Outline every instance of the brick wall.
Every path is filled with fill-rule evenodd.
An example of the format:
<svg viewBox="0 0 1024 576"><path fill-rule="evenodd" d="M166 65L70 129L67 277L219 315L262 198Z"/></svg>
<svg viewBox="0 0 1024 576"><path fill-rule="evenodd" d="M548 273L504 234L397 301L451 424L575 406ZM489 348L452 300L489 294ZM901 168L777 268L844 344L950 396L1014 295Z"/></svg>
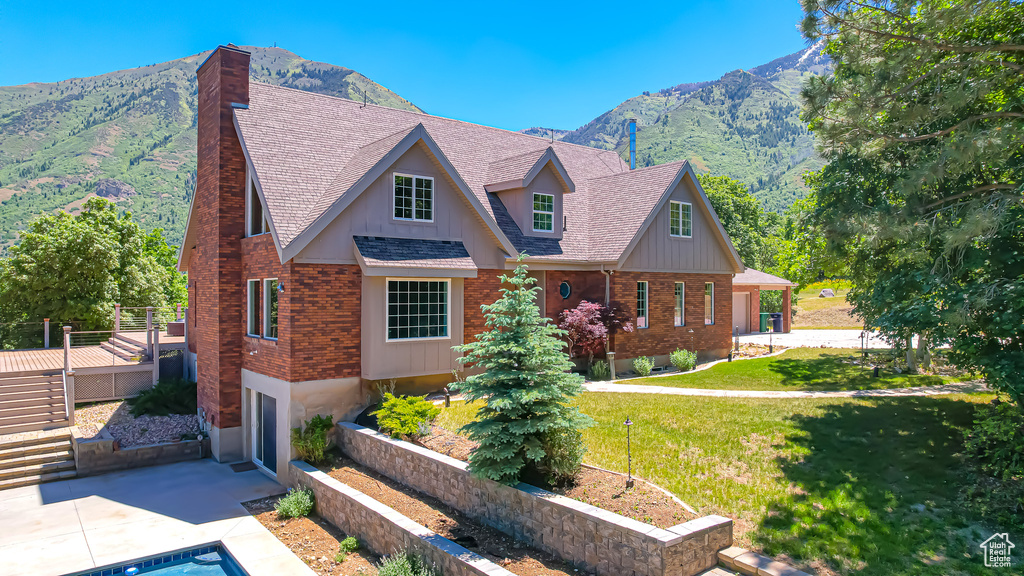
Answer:
<svg viewBox="0 0 1024 576"><path fill-rule="evenodd" d="M464 339L466 343L475 341L477 335L482 333L486 330L485 319L480 305L491 304L497 300L501 284L497 277L504 274L511 274L511 271L482 269L477 272L477 278L464 278Z"/></svg>
<svg viewBox="0 0 1024 576"><path fill-rule="evenodd" d="M546 309L548 316L557 323L560 313L565 310L575 308L583 300L605 304L605 275L599 271L547 271L545 282ZM563 299L560 294L559 288L562 282L569 282L571 290L569 298Z"/></svg>
<svg viewBox="0 0 1024 576"><path fill-rule="evenodd" d="M730 346L732 310L732 276L723 274L684 274L662 273L616 272L612 277L612 301L629 314L635 323L637 281L648 281L648 328L636 330L632 333L620 333L614 336L613 348L619 359L628 359L640 356L666 355L678 348L696 351L706 356L724 356ZM675 282L685 282L685 326L678 327L674 325L675 298L674 294ZM715 325L705 325L704 287L706 282L715 282L715 296L714 303Z"/></svg>
<svg viewBox="0 0 1024 576"><path fill-rule="evenodd" d="M195 341L199 403L215 426L224 428L240 426L242 334L233 329L243 318L244 310L237 296L241 278L241 241L244 231L244 198L245 162L233 123L232 103L248 104L249 54L239 50L218 48L198 71L197 181L191 226L196 229L196 245L189 272L195 287L190 295L190 308L196 312Z"/></svg>

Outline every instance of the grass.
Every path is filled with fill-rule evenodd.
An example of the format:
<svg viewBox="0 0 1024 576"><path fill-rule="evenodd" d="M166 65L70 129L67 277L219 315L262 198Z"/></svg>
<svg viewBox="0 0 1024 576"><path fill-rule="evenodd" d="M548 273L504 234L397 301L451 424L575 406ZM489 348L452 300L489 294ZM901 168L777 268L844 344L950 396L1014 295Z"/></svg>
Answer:
<svg viewBox="0 0 1024 576"><path fill-rule="evenodd" d="M801 291L796 304L796 313L793 319L793 329L863 329L863 323L856 317L852 315L852 305L846 302L846 296L849 292L849 288L838 288L834 289L836 296L825 298L818 297L821 288L828 287L823 285L812 288L808 287Z"/></svg>
<svg viewBox="0 0 1024 576"><path fill-rule="evenodd" d="M1010 574L984 567L976 544L996 531L1014 530L1012 526L998 526L958 505L958 496L968 482L960 455L963 430L970 425L976 405L991 400L991 394L904 398L767 400L661 396L654 402L646 395L586 393L577 400L581 410L596 419L596 425L583 433L589 447L586 462L615 470L626 471L626 439L622 423L628 416L635 424L631 427L633 472L666 488L705 514L721 514L735 519L737 544L775 556L786 555L801 565L826 573L878 575ZM460 402L442 412L437 423L453 430L474 418L476 406Z"/></svg>
<svg viewBox="0 0 1024 576"><path fill-rule="evenodd" d="M860 362L858 350L848 349L795 348L787 350L782 355L766 358L720 363L707 370L662 377L628 380L629 384L651 385L728 390L756 390L825 391L881 389L936 385L951 381L952 378L939 376L898 374L882 368L879 378L873 378L871 364L854 364L852 358Z"/></svg>

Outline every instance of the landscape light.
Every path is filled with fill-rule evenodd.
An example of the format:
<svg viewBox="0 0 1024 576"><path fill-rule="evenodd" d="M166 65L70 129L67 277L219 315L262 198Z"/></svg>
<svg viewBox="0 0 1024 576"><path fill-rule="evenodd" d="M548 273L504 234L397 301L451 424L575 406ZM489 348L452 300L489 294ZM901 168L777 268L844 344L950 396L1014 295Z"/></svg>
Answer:
<svg viewBox="0 0 1024 576"><path fill-rule="evenodd" d="M628 474L627 479L626 488L632 488L634 484L631 474L631 455L630 432L630 428L633 423L628 416L624 423L627 429L627 450L628 470Z"/></svg>

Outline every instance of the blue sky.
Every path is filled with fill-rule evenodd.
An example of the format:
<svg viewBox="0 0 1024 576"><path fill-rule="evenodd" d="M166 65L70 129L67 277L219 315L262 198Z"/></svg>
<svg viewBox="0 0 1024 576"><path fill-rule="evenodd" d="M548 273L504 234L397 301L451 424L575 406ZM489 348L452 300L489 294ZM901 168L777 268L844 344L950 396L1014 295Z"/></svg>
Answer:
<svg viewBox="0 0 1024 576"><path fill-rule="evenodd" d="M0 86L87 76L166 61L231 42L240 45L277 45L307 58L352 68L402 95L430 113L511 129L537 126L574 129L633 95L686 82L716 79L732 69L752 67L806 47L797 27L801 15L798 0L593 2L480 1L464 4L367 0L299 3L250 1L230 2L52 2L4 0L0 5Z"/></svg>

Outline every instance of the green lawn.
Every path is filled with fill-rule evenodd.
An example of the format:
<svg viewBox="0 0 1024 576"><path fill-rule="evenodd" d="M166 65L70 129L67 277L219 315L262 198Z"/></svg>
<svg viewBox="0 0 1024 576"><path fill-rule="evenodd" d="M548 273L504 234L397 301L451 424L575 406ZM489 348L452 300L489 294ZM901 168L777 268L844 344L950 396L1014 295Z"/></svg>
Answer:
<svg viewBox="0 0 1024 576"><path fill-rule="evenodd" d="M897 374L889 370L881 369L879 378L873 378L871 365L854 365L853 360L860 361L858 349L793 348L780 355L767 358L720 363L707 370L654 378L632 379L625 382L632 384L731 390L775 390L810 391L884 389L917 386L937 385L954 379L937 376Z"/></svg>
<svg viewBox="0 0 1024 576"><path fill-rule="evenodd" d="M615 470L626 471L626 441L623 420L631 418L634 472L663 486L705 514L720 514L736 519L736 543L774 556L787 555L802 566L843 574L882 575L1008 574L1012 572L984 568L977 544L995 531L1019 530L1020 526L996 526L961 506L956 497L968 483L960 456L963 429L970 425L975 405L992 399L991 394L889 399L738 399L586 393L577 402L598 423L584 433L589 449L586 462ZM475 416L475 406L460 402L443 411L437 423L454 430Z"/></svg>

